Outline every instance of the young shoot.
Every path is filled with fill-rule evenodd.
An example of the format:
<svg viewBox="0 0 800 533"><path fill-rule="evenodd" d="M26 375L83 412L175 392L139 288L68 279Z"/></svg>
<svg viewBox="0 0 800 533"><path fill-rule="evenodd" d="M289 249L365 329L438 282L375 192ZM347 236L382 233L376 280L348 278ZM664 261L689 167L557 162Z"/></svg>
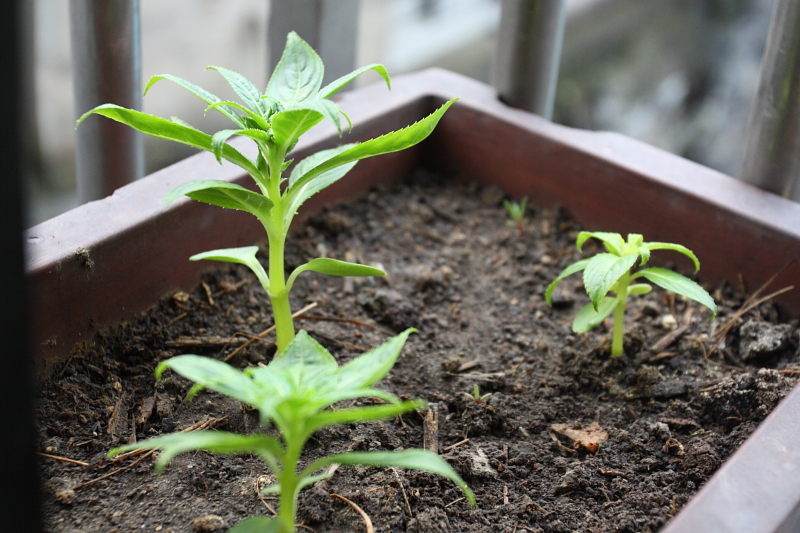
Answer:
<svg viewBox="0 0 800 533"><path fill-rule="evenodd" d="M473 389L471 393L466 392L462 393L468 400L473 401L477 405L484 403L488 398L492 396L492 393L480 394L479 384L474 384Z"/></svg>
<svg viewBox="0 0 800 533"><path fill-rule="evenodd" d="M649 260L651 252L655 250L672 250L683 254L691 259L697 272L701 266L694 253L682 245L657 242L646 243L640 234L628 234L627 243L618 233L594 232L581 232L578 236L576 243L579 252L587 239L594 238L603 242L608 253L599 253L593 257L578 261L567 267L548 287L544 296L550 306L553 291L560 281L570 275L583 271L583 285L592 302L581 309L573 321L572 328L575 333L584 333L597 326L613 313L612 358L623 355L623 338L624 314L628 296L646 294L652 290L652 286L645 283L632 283L641 277L667 290L691 299L711 309L713 319L716 314L716 306L711 296L697 283L681 275L667 269L655 267L631 271L640 257L640 267Z"/></svg>
<svg viewBox="0 0 800 533"><path fill-rule="evenodd" d="M98 114L122 123L149 135L178 142L213 153L220 163L224 159L244 169L255 180L256 191L223 180L199 180L182 184L167 195L166 205L182 195L220 207L245 211L255 216L265 228L269 243L268 272L256 258L257 247L214 250L193 256L192 260L206 259L244 264L252 269L268 294L272 304L279 353L284 351L294 336L294 328L289 301L289 292L298 273L309 271L338 276L368 276L385 275L380 269L329 259L315 259L299 267L286 278L284 267L284 247L290 224L301 205L312 196L343 177L359 160L408 148L425 139L454 100L449 101L429 116L408 127L362 143L346 144L314 154L296 163L287 176L286 171L294 161L288 156L302 135L323 120L332 121L341 136L340 114L352 126L349 118L330 98L361 73L374 69L390 85L389 75L382 65L370 64L322 86L324 67L319 55L293 31L288 36L284 52L263 92L240 74L218 66L208 66L224 77L241 101L223 100L186 80L167 74L152 76L145 88L145 93L162 78L174 82L205 102L208 110L219 112L233 123L235 127L209 135L176 118L169 120L112 104L101 105L84 114L77 122L76 127L91 114ZM255 159L248 158L227 142L233 136L247 137L255 143L258 152Z"/></svg>
<svg viewBox="0 0 800 533"><path fill-rule="evenodd" d="M507 225L517 228L518 233L522 234L526 220L525 213L528 200L527 195L518 202L511 200L504 200L503 204L507 211L511 219L512 220L507 221Z"/></svg>
<svg viewBox="0 0 800 533"><path fill-rule="evenodd" d="M319 458L301 467L301 455L308 440L316 431L329 426L389 419L411 410L425 408L425 402L418 400L402 401L390 393L371 387L391 370L406 339L414 330L410 329L340 367L330 353L304 331L300 331L283 353L268 364L240 371L216 359L191 355L176 356L161 363L156 370L157 379L169 368L197 384L189 390L188 399L205 387L257 408L262 426L274 425L280 437L262 433L247 435L218 431L201 431L170 434L112 449L109 456L137 449L161 449L155 469L160 473L173 457L183 452L201 450L221 454L249 453L259 456L273 472L277 482L264 490L262 494L279 494L279 507L277 517L256 516L248 518L236 525L230 532L261 532L294 533L298 494L301 489L333 474L325 468L334 464L395 467L428 471L452 480L461 488L471 505L475 505L474 495L458 474L439 456L427 450L413 449L399 451L342 453ZM386 403L333 409L333 404L361 398L376 398Z"/></svg>

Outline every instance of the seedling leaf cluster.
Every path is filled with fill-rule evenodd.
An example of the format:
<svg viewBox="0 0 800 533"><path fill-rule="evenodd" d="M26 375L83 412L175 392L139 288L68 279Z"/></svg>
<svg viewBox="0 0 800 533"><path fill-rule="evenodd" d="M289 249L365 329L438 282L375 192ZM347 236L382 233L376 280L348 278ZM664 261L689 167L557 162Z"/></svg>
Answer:
<svg viewBox="0 0 800 533"><path fill-rule="evenodd" d="M208 67L223 76L241 101L223 100L189 81L167 74L151 77L145 88L145 94L160 80L172 81L207 103L206 112L214 110L229 119L235 127L209 135L176 118L169 120L112 104L104 104L89 111L78 120L78 124L94 113L105 116L152 136L178 142L213 153L219 162L224 159L242 168L254 179L258 191L220 180L199 180L186 183L171 191L165 201L166 205L184 195L196 200L220 207L245 211L256 217L264 227L269 241L269 261L268 272L258 265L250 248L216 250L193 256L192 260L207 259L245 264L253 270L270 298L275 321L278 351L282 353L295 334L289 299L292 282L304 270L339 276L372 276L385 274L378 269L342 262L312 262L298 267L286 280L284 258L285 240L293 218L302 204L315 194L342 178L362 159L402 150L421 142L431 133L442 116L455 100L447 102L429 116L410 126L361 143L351 143L315 153L294 165L287 178L284 174L294 161L287 157L302 135L325 119L333 123L341 135L341 116L350 124L350 119L330 98L359 75L369 70L377 72L390 88L390 77L383 65L373 64L360 68L323 86L324 67L318 54L293 31L288 35L286 47L263 93L245 77L231 70L215 66ZM259 153L253 161L227 142L233 136L247 137L255 143Z"/></svg>
<svg viewBox="0 0 800 533"><path fill-rule="evenodd" d="M329 476L323 469L333 464L408 468L432 472L454 481L460 487L471 504L475 504L474 494L444 459L429 451L417 449L399 451L341 453L320 458L301 469L301 453L309 438L320 429L334 425L384 420L426 406L422 400L405 401L372 386L391 370L407 338L414 330L410 329L340 367L328 351L302 330L283 353L266 365L240 371L215 359L190 355L177 356L161 363L156 370L157 379L169 368L197 384L189 393L190 398L203 388L209 388L257 409L263 426L273 425L278 431L279 438L268 434L243 435L219 431L204 431L170 434L117 448L109 453L113 455L136 449L162 449L156 465L159 472L177 455L186 451L203 450L220 454L255 453L267 464L278 482L264 490L263 494L280 494L279 509L273 530L283 533L293 532L298 492L303 488ZM386 403L381 404L331 409L337 402L373 397ZM252 521L264 531L269 523L260 518Z"/></svg>
<svg viewBox="0 0 800 533"><path fill-rule="evenodd" d="M565 268L546 290L545 297L547 304L552 305L552 293L561 280L573 274L583 271L583 285L591 301L578 312L571 327L575 333L583 333L597 326L613 313L612 357L623 355L624 313L629 295L641 295L652 291L652 286L646 283L633 283L641 277L665 289L693 300L712 310L712 319L716 314L716 306L712 298L700 285L688 278L665 268L653 267L632 271L638 260L641 267L649 261L651 252L657 250L673 250L686 256L693 262L696 273L700 267L699 261L693 252L682 245L662 242L644 242L641 234L629 234L626 242L620 234L603 232L583 232L578 235L576 245L579 251L588 239L593 238L602 241L607 253L598 253L593 257L580 260Z"/></svg>

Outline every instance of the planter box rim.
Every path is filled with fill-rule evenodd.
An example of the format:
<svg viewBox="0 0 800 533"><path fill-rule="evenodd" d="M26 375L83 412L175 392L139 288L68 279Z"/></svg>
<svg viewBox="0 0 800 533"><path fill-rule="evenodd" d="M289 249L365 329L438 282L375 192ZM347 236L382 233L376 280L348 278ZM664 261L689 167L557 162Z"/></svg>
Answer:
<svg viewBox="0 0 800 533"><path fill-rule="evenodd" d="M310 132L295 149L299 155L350 140L362 140L420 119L444 99L462 97L426 143L406 152L382 156L380 163L359 163L350 184L331 193L345 196L376 183L369 173L382 169L387 179L396 179L420 164L452 170L485 184L495 180L514 196L529 195L533 204L564 205L587 227L611 230L644 219L647 240L675 232L689 242L708 242L708 249L694 251L711 256L701 273L707 279L734 278L737 269L753 287L800 253L800 205L643 143L613 133L584 131L553 124L535 115L508 108L497 100L495 91L484 84L436 68L396 78L391 93L377 84L342 95L339 103L352 117L355 129L340 142L331 126L324 125ZM259 239L260 227L236 213L223 212L186 199L164 208L161 201L169 190L192 179L221 179L244 184L250 178L231 164L218 165L211 154L201 153L157 172L112 194L26 230L27 273L34 290L33 314L35 325L34 351L42 360L64 358L76 342L89 339L99 328L141 312L163 294L195 285L204 266L187 262L186 257L204 249L245 245ZM800 390L796 387L667 527L663 533L743 531L754 533L790 532L797 528L800 478ZM608 214L607 203L622 190L640 201L627 212ZM782 303L800 312L800 297L789 293ZM717 234L703 241L704 230L730 227L733 234ZM740 252L732 248L746 229L748 249ZM231 143L247 154L253 154L247 140L235 140ZM307 206L311 212L335 196L329 196ZM477 163L492 159L503 162L483 167Z"/></svg>

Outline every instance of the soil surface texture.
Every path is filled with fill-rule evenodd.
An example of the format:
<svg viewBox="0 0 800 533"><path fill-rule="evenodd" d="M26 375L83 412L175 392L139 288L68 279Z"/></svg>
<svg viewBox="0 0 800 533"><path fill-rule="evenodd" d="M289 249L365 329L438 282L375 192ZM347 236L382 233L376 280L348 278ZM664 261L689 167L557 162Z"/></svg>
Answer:
<svg viewBox="0 0 800 533"><path fill-rule="evenodd" d="M770 301L734 318L747 296L743 287L708 287L719 305L719 317L709 322L709 310L659 289L628 302L625 356L610 359L610 322L580 336L571 332L572 317L588 302L579 275L569 277L556 289L552 309L543 301L544 290L566 265L601 248L590 240L581 255L573 245L580 228L560 209L529 208L522 230L509 225L501 191L454 183L420 173L406 183L375 191L352 203L333 207L298 226L287 246L287 270L320 255L382 266L386 278L333 278L307 272L299 277L292 294L293 311L317 303L296 321L343 363L408 327L417 327L389 376L377 385L401 397L427 399L433 412L412 412L387 422L330 427L313 437L305 451L305 460L348 450L394 450L423 447L426 425L431 443L474 489L479 507L471 510L457 486L433 474L381 468L340 467L333 477L301 491L297 530L321 533L366 531L363 519L334 493L356 502L373 521L376 532L479 533L655 532L664 525L748 436L798 380L798 324L784 320ZM260 431L254 412L213 392L201 392L190 404L182 401L192 384L169 371L159 384L153 379L155 365L174 354L193 353L223 359L240 368L270 360L275 349L270 335L239 350L244 342L272 325L271 308L264 292L249 269L223 264L192 292L167 295L146 315L98 334L96 340L80 347L40 385L39 424L47 532L223 532L248 515L271 514L278 502L257 492L274 481L265 465L254 456L215 456L200 451L176 457L161 477L153 474L154 455L140 454L109 461L105 455L113 446L175 431L208 427L241 432ZM658 251L650 261L690 274L688 262L673 252ZM475 384L486 398L471 399Z"/></svg>

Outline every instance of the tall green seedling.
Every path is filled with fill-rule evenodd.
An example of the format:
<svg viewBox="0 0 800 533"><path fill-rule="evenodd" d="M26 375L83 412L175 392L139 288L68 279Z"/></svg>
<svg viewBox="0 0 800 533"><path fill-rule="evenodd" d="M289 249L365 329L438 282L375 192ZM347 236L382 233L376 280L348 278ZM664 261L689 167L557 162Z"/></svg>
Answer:
<svg viewBox="0 0 800 533"><path fill-rule="evenodd" d="M91 114L99 114L125 124L148 135L178 142L213 153L219 162L224 159L244 169L255 181L257 192L222 180L202 180L185 183L167 194L166 205L183 195L212 205L245 211L255 216L265 228L269 243L268 272L256 258L257 247L213 250L193 256L192 260L208 259L244 264L251 268L267 292L273 308L279 354L284 351L294 337L294 328L289 301L289 292L298 273L310 271L339 276L373 276L385 274L379 269L326 258L315 259L298 267L286 278L284 256L286 236L293 218L302 204L315 194L343 177L359 160L408 148L420 142L428 136L454 100L449 101L429 116L408 127L362 143L347 144L318 152L296 163L286 176L286 171L293 161L289 156L301 136L324 119L333 122L341 136L341 115L352 126L349 118L330 98L357 76L369 70L377 72L390 88L390 77L383 65L373 64L360 68L323 86L324 66L318 54L293 31L288 36L284 52L263 92L240 74L221 67L207 67L223 75L241 101L223 100L186 80L167 74L151 77L145 88L145 95L154 84L163 79L172 81L207 103L206 111L213 110L227 117L236 127L209 135L176 118L169 120L111 104L100 105L78 119L78 125ZM234 136L248 137L256 144L256 159L247 158L227 141Z"/></svg>
<svg viewBox="0 0 800 533"><path fill-rule="evenodd" d="M579 252L587 239L594 238L603 242L607 253L598 253L593 257L578 261L567 267L548 287L545 294L546 301L550 306L553 291L560 281L570 275L583 271L583 285L591 301L579 311L572 324L573 332L583 333L597 326L613 313L612 356L617 357L623 354L624 315L628 296L646 294L652 290L652 286L645 283L633 283L636 279L643 278L665 289L687 297L709 308L712 312L712 320L716 313L716 306L711 296L697 283L679 274L664 268L654 267L633 271L636 262L641 258L640 265L644 265L649 259L653 250L672 250L685 255L691 259L697 272L700 267L699 261L693 252L682 245L658 242L644 242L641 234L629 234L626 242L620 234L601 232L581 232L577 238L576 244ZM610 291L614 296L607 296Z"/></svg>
<svg viewBox="0 0 800 533"><path fill-rule="evenodd" d="M294 533L298 493L302 488L333 475L325 468L334 464L395 467L428 471L452 480L461 488L471 505L476 505L473 493L447 462L431 451L416 449L397 451L339 453L317 459L301 467L301 456L308 439L317 431L330 426L388 419L426 405L421 401L402 401L395 396L372 386L391 370L411 330L407 331L342 366L321 346L304 331L300 331L282 354L267 365L247 369L243 372L211 358L188 355L174 357L160 364L156 372L158 378L169 368L197 384L189 393L189 397L206 387L256 408L263 426L273 425L278 431L278 437L265 433L247 435L218 431L202 431L171 434L116 448L109 455L137 449L162 449L156 467L159 472L177 454L197 449L221 454L248 453L258 455L273 472L277 482L263 492L279 495L278 517L253 516L237 524L230 533ZM378 398L384 404L331 408L335 403L361 398Z"/></svg>

